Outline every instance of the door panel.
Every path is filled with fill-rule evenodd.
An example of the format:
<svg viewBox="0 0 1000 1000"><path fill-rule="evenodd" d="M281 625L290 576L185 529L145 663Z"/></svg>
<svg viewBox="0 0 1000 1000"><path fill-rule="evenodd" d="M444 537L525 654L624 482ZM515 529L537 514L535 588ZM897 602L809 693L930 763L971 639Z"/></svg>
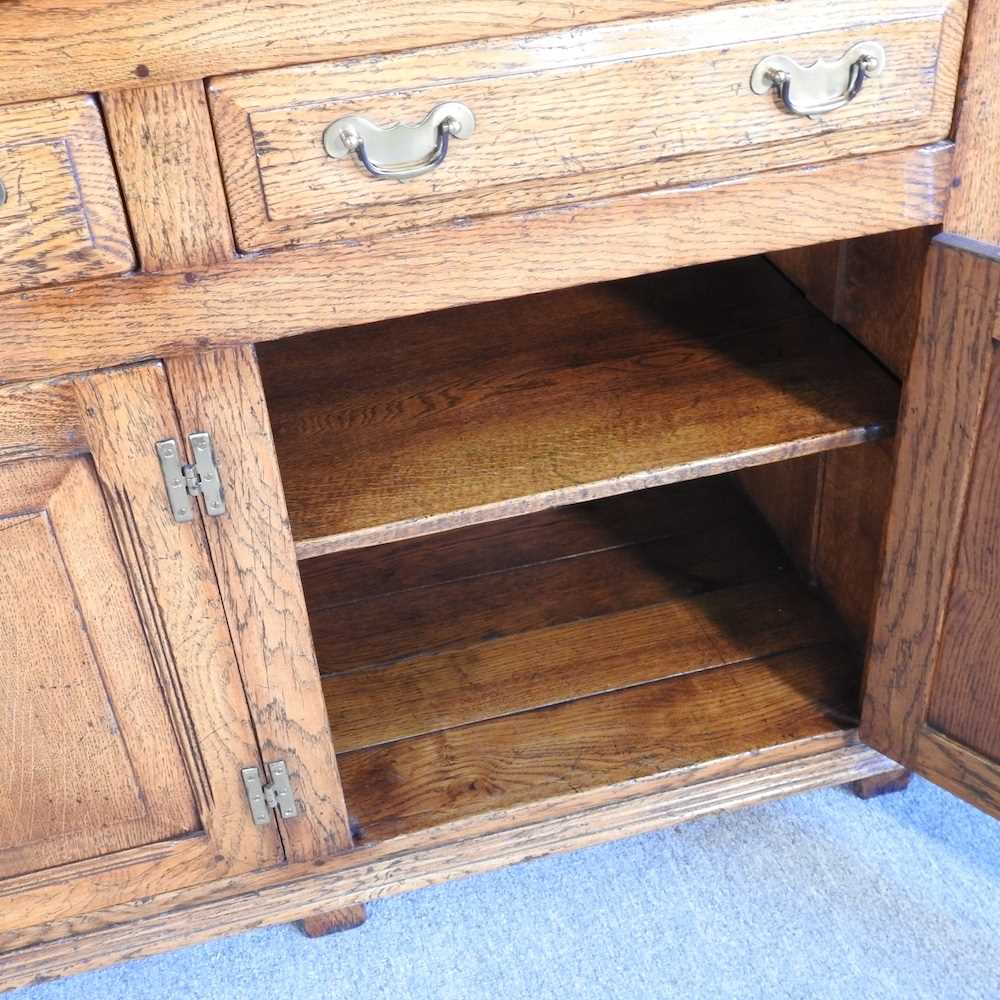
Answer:
<svg viewBox="0 0 1000 1000"><path fill-rule="evenodd" d="M154 446L157 439L181 437L165 374L160 364L148 364L4 395L5 419L0 421L0 454L44 456L0 463L0 743L0 801L14 805L0 814L0 931L13 930L278 863L285 859L275 827L252 824L239 769L260 764L255 734L202 523L176 524L169 510ZM47 408L55 393L68 428L59 435L23 416ZM78 442L72 457L43 457L62 450L66 441Z"/></svg>
<svg viewBox="0 0 1000 1000"><path fill-rule="evenodd" d="M1000 350L994 337L1000 337L1000 252L961 237L939 236L933 242L927 263L921 324L901 405L895 484L885 539L883 573L868 661L861 735L874 748L1000 817L1000 514Z"/></svg>
<svg viewBox="0 0 1000 1000"><path fill-rule="evenodd" d="M161 749L175 744L157 676L141 631L101 492L88 457L69 460L45 460L0 468L0 496L6 501L0 516L0 663L6 689L0 711L0 745L5 748L5 766L0 772L0 799L11 806L0 819L0 877L7 877L195 831L200 827L190 788L178 754L164 755ZM51 492L23 508L13 482L29 478Z"/></svg>

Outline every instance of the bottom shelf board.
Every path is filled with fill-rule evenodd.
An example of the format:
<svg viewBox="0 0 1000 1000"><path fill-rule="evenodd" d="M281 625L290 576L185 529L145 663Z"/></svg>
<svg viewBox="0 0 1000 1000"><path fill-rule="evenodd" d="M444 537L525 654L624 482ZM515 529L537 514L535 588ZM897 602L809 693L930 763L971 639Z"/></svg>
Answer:
<svg viewBox="0 0 1000 1000"><path fill-rule="evenodd" d="M856 725L857 681L856 657L848 648L833 644L805 648L759 660L704 671L337 756L357 843L379 841L463 818L571 795L582 796L601 788L823 736L849 732Z"/></svg>
<svg viewBox="0 0 1000 1000"><path fill-rule="evenodd" d="M717 477L373 549L334 554L303 564L303 577L347 802L363 844L481 814L594 790L721 759L849 731L855 725L860 658L833 614L795 575L766 523L728 477Z"/></svg>

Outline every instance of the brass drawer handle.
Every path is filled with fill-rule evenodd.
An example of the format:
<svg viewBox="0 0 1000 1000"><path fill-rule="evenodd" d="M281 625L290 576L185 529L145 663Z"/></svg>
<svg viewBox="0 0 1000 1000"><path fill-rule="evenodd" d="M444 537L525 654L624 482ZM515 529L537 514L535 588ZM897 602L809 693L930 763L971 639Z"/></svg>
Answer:
<svg viewBox="0 0 1000 1000"><path fill-rule="evenodd" d="M450 138L466 139L475 129L475 118L471 110L461 102L448 102L437 106L417 125L399 124L382 127L361 116L348 116L334 121L324 130L323 143L326 154L335 159L342 159L353 154L364 169L374 178L404 181L417 177L438 167L447 157Z"/></svg>
<svg viewBox="0 0 1000 1000"><path fill-rule="evenodd" d="M855 44L840 58L832 61L821 59L808 66L802 66L791 58L781 55L768 56L757 64L751 76L751 90L757 94L765 94L776 88L781 100L789 112L802 116L813 117L831 112L847 105L860 93L867 78L880 76L886 65L886 53L880 43L867 41Z"/></svg>

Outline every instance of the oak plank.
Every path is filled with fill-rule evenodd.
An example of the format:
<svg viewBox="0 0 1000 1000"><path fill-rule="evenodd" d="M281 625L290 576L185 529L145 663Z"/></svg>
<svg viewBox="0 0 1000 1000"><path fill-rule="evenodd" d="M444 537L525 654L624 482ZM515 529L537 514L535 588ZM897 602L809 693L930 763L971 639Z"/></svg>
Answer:
<svg viewBox="0 0 1000 1000"><path fill-rule="evenodd" d="M413 589L454 583L471 578L652 541L682 541L725 529L730 519L739 520L742 507L735 495L722 511L714 500L719 494L718 480L693 481L545 511L527 517L475 525L457 532L423 536L386 547L374 546L301 561L299 565L307 607L315 631L321 613L363 599L387 599Z"/></svg>
<svg viewBox="0 0 1000 1000"><path fill-rule="evenodd" d="M265 6L248 6L245 0L98 0L69 6L62 0L23 0L6 12L0 28L0 102L19 101L81 91L100 91L205 77L216 74L494 36L518 34L713 5L718 0L595 0L569 5L562 0L496 0L487 5L466 0L445 0L419 8L403 0L383 0L376 15L369 7L344 0L272 0Z"/></svg>
<svg viewBox="0 0 1000 1000"><path fill-rule="evenodd" d="M281 859L276 830L247 823L245 794L238 777L240 768L258 762L258 753L238 666L202 526L176 524L169 510L153 442L167 438L181 439L163 366L148 365L128 370L97 373L75 383L85 432L129 572L144 585L135 593L152 653L161 660L160 673L173 679L166 691L179 732L186 734L183 747L202 821L217 850L234 870L258 868Z"/></svg>
<svg viewBox="0 0 1000 1000"><path fill-rule="evenodd" d="M510 635L432 654L416 655L379 668L363 669L324 678L323 687L340 754L497 718L711 668L718 668L820 641L841 638L840 627L818 601L804 592L801 584L786 580L723 588L687 599L678 598Z"/></svg>
<svg viewBox="0 0 1000 1000"><path fill-rule="evenodd" d="M191 354L169 360L170 387L186 429L210 430L227 508L225 516L205 519L205 530L256 733L264 761L285 760L300 811L297 818L281 821L283 850L290 861L309 860L350 846L350 834L318 674L267 412L252 346L225 351Z"/></svg>
<svg viewBox="0 0 1000 1000"><path fill-rule="evenodd" d="M915 741L914 770L996 818L1000 820L1000 767L995 759L987 758L930 727L925 727Z"/></svg>
<svg viewBox="0 0 1000 1000"><path fill-rule="evenodd" d="M993 354L992 337L1000 327L1000 261L977 252L959 237L936 237L928 257L920 331L902 399L894 485L887 523L881 581L868 660L861 738L905 766L910 764L926 717L933 667L938 662L950 583L957 553L980 421L985 401Z"/></svg>
<svg viewBox="0 0 1000 1000"><path fill-rule="evenodd" d="M368 328L356 328L263 347L259 355L299 558L432 532L858 443L888 433L895 417L897 392L894 382L839 330L804 304L765 262L753 260L639 281L595 286ZM759 304L757 312L730 312L730 282L750 290L743 305ZM773 304L766 292L779 283Z"/></svg>
<svg viewBox="0 0 1000 1000"><path fill-rule="evenodd" d="M944 222L945 232L992 245L1000 245L1000 181L996 167L1000 159L1000 84L995 69L1000 59L1000 8L989 0L972 0L966 34L966 43L956 104L956 154L953 183Z"/></svg>
<svg viewBox="0 0 1000 1000"><path fill-rule="evenodd" d="M178 270L229 261L235 254L227 202L222 183L214 135L201 80L102 94L102 105L142 267L145 271Z"/></svg>
<svg viewBox="0 0 1000 1000"><path fill-rule="evenodd" d="M945 610L945 622L927 707L927 724L961 745L1000 764L1000 627L996 612L1000 595L1000 568L997 564L997 554L1000 550L1000 464L997 460L997 444L1000 439L1000 346L994 341L989 363L990 369L986 400L979 431L961 537Z"/></svg>
<svg viewBox="0 0 1000 1000"><path fill-rule="evenodd" d="M356 820L355 839L364 844L466 817L622 782L784 742L849 728L856 705L856 671L851 669L852 655L835 646L817 646L739 665L700 672L530 712L340 755L345 792Z"/></svg>
<svg viewBox="0 0 1000 1000"><path fill-rule="evenodd" d="M134 907L93 914L68 937L60 925L38 928L22 939L35 944L5 954L0 981L2 988L13 988L65 974L99 968L124 959L160 953L182 945L305 917L324 906L348 906L507 866L531 858L593 845L817 788L862 780L893 769L893 763L857 741L851 732L822 735L635 782L609 790L572 795L562 802L546 802L543 811L532 805L363 847L328 860L323 866L309 865L251 876L194 891L157 897Z"/></svg>
<svg viewBox="0 0 1000 1000"><path fill-rule="evenodd" d="M729 178L713 183L666 189L507 216L471 220L457 227L418 230L382 240L270 254L206 267L201 273L140 274L121 279L30 291L0 300L0 381L14 381L211 347L271 339L420 312L819 242L940 222L951 177L951 144L943 144ZM358 295L358 289L368 288L377 273L379 295Z"/></svg>

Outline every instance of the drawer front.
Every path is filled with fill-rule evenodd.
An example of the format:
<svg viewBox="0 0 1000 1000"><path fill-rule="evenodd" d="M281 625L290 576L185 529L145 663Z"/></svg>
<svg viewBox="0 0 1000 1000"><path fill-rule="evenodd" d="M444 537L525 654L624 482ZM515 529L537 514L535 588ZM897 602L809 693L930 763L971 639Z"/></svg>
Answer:
<svg viewBox="0 0 1000 1000"><path fill-rule="evenodd" d="M637 19L524 37L423 49L392 55L216 78L209 87L238 243L245 250L356 237L479 215L577 201L631 190L719 178L785 165L932 141L948 136L964 22L964 2L896 0L765 0L652 19ZM475 130L460 140L454 137L439 167L401 184L375 179L352 154L338 160L326 154L323 137L328 124L347 116L361 116L379 126L420 123L436 106L460 101L475 114ZM780 54L808 67L819 59L836 60L861 42L876 42L886 52L883 71L867 79L851 103L813 118L789 112L775 90L757 94L751 87L752 70L763 60ZM422 136L429 156L441 140L432 130Z"/></svg>
<svg viewBox="0 0 1000 1000"><path fill-rule="evenodd" d="M0 293L129 271L135 264L129 231L98 108L91 97L76 97L0 108L0 202Z"/></svg>

